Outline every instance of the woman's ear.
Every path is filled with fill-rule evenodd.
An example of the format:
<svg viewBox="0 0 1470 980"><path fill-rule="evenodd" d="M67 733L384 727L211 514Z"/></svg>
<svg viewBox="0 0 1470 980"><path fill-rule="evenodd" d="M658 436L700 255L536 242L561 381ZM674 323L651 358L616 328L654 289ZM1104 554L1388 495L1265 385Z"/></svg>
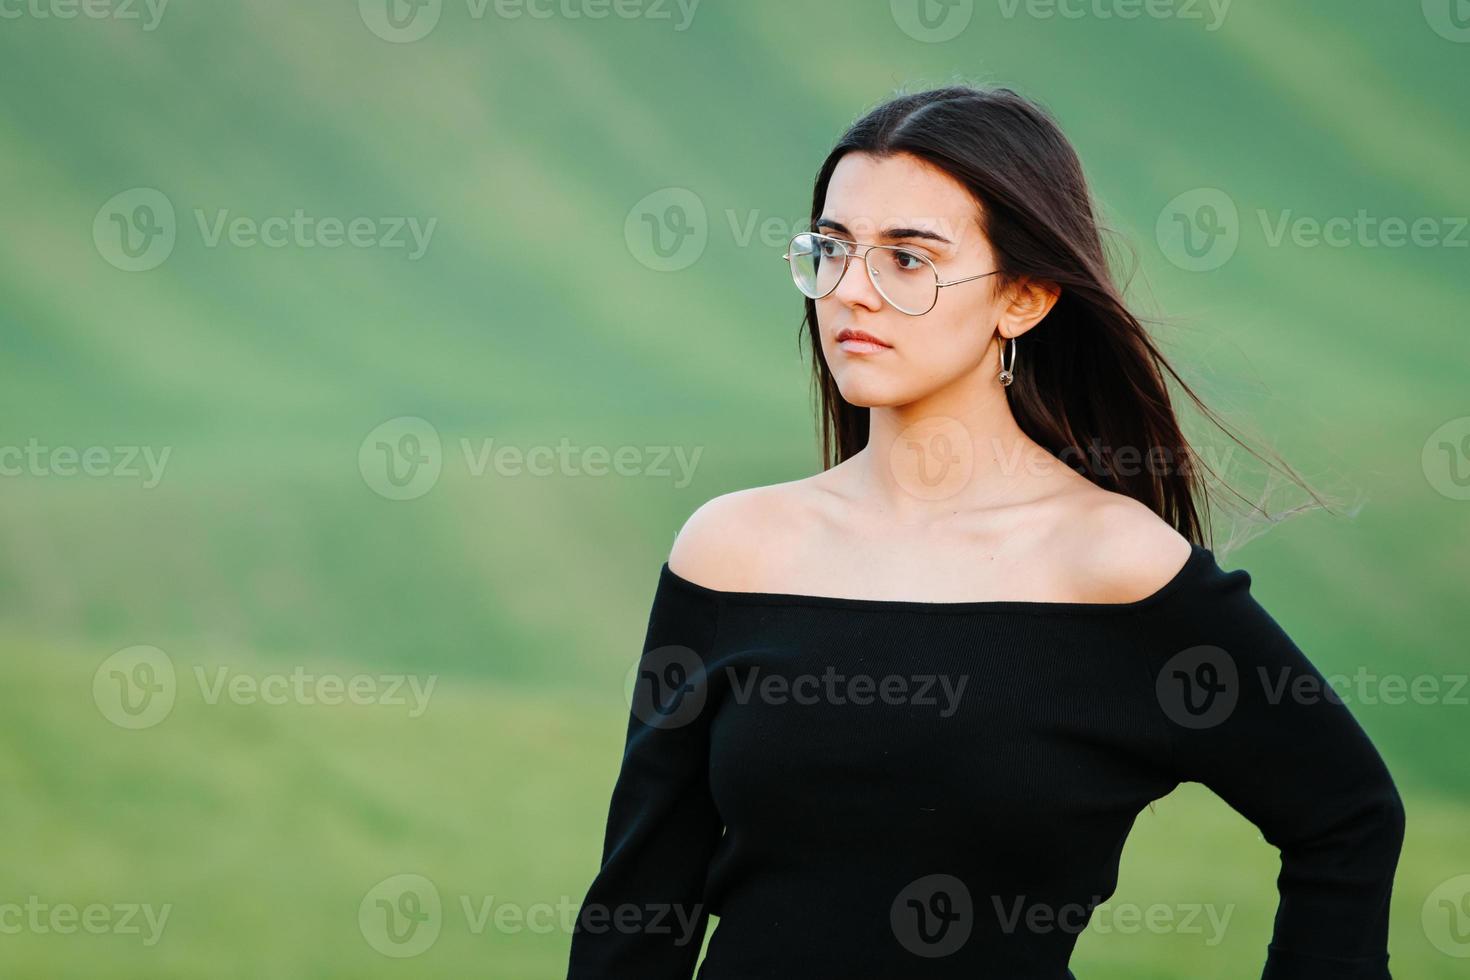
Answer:
<svg viewBox="0 0 1470 980"><path fill-rule="evenodd" d="M1060 287L1055 284L1024 278L1012 286L998 325L998 332L1005 337L1016 337L1030 330L1048 314L1060 296Z"/></svg>

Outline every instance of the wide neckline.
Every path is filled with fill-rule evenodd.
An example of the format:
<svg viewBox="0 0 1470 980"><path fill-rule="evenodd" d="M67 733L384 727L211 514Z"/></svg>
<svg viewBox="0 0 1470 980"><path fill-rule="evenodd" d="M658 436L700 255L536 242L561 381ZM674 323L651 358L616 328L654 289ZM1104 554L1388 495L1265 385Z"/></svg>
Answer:
<svg viewBox="0 0 1470 980"><path fill-rule="evenodd" d="M1135 612L1156 604L1178 589L1198 569L1215 560L1211 549L1192 542L1190 554L1171 578L1152 593L1139 599L1121 603L1097 603L1070 601L1021 600L985 600L931 601L910 599L868 598L791 593L723 590L702 585L684 578L671 569L667 561L662 564L661 576L670 583L686 590L722 601L745 604L899 611L953 613L994 612L1022 612L1036 614L1111 614Z"/></svg>

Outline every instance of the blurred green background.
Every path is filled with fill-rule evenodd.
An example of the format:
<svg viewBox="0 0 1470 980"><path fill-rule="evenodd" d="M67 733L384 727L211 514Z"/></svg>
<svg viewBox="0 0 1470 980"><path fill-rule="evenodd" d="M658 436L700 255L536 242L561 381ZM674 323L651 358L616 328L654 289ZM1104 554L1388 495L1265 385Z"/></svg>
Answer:
<svg viewBox="0 0 1470 980"><path fill-rule="evenodd" d="M625 727L624 676L638 654L658 568L681 521L711 495L810 474L818 466L795 294L777 256L806 211L815 169L846 123L892 91L962 81L1009 84L1050 106L1080 151L1107 222L1138 255L1129 293L1141 312L1172 316L1157 336L1178 367L1224 417L1351 506L1272 527L1221 521L1220 563L1252 570L1255 594L1324 672L1433 679L1442 697L1351 705L1386 757L1406 800L1410 824L1394 898L1390 964L1403 979L1464 976L1470 887L1470 713L1464 688L1470 467L1467 308L1470 10L1463 2L1267 4L1131 3L747 2L430 2L227 3L9 0L0 7L0 692L0 907L0 973L7 977L561 977L571 914L595 871ZM1257 976L1275 907L1276 852L1215 796L1191 784L1139 816L1112 905L1209 903L1234 910L1223 939L1188 930L1086 931L1073 964L1083 980ZM431 942L395 946L374 909L404 875L423 875L443 903ZM265 704L250 691L297 673L379 685L353 704L319 686ZM502 450L561 452L564 461L520 472ZM388 690L394 675L434 684L425 704ZM1311 222L1350 221L1345 237L1314 239ZM1240 487L1270 490L1238 453Z"/></svg>

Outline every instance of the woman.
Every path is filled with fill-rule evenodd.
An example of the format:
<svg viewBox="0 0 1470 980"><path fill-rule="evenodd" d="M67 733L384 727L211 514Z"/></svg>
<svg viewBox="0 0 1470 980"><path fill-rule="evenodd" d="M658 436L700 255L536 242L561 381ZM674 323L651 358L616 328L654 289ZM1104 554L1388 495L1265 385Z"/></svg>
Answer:
<svg viewBox="0 0 1470 980"><path fill-rule="evenodd" d="M1202 480L1171 408L1163 372L1175 376L1112 285L1081 164L1050 116L1011 90L951 87L899 97L866 114L842 138L817 175L810 232L795 236L786 257L805 300L828 468L807 479L725 495L703 505L682 528L657 584L603 856L574 928L569 977L669 980L692 977L710 914L720 918L698 976L706 980L951 977L1060 980L1091 909L1114 892L1121 847L1138 812L1185 780L1206 784L1281 849L1280 899L1264 977L1385 980L1389 897L1405 824L1400 795L1373 744L1313 665L1250 594L1248 571L1223 571L1201 539Z"/></svg>

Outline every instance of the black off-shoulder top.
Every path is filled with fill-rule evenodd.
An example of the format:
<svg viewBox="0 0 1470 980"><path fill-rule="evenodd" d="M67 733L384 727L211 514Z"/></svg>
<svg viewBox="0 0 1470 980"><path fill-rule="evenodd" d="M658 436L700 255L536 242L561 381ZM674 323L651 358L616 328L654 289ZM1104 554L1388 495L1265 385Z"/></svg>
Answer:
<svg viewBox="0 0 1470 980"><path fill-rule="evenodd" d="M1204 784L1257 827L1280 852L1279 901L1262 980L1388 980L1388 909L1405 824L1402 801L1378 751L1317 669L1251 594L1247 570L1222 571L1210 549L1196 545L1170 582L1143 600L1113 604L1014 601L924 602L713 590L661 568L632 695L625 747L608 814L602 861L574 923L568 980L684 980L693 976L711 913L718 917L699 980L914 980L920 978L1066 980L1076 937L1115 888L1122 847L1138 812L1185 780Z"/></svg>

